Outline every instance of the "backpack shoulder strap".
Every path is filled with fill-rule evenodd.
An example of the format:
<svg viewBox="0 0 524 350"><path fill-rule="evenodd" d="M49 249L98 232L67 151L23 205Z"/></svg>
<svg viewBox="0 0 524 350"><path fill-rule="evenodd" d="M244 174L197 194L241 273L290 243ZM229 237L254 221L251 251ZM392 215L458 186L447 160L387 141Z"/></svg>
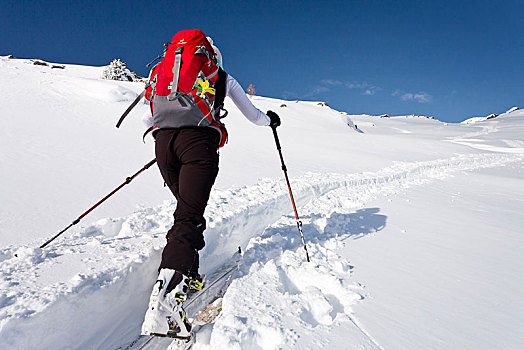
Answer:
<svg viewBox="0 0 524 350"><path fill-rule="evenodd" d="M215 84L215 98L213 106L214 116L219 117L220 110L223 106L225 98L226 93L226 89L227 73L221 68L219 67L217 80Z"/></svg>

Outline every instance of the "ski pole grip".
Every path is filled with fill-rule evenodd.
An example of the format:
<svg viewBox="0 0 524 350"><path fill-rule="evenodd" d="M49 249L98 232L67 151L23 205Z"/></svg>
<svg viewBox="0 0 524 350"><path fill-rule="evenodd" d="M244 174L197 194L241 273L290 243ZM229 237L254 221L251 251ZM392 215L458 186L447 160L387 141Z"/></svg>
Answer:
<svg viewBox="0 0 524 350"><path fill-rule="evenodd" d="M152 165L156 163L156 158L152 160L147 164L146 164L144 168L147 169L152 166Z"/></svg>
<svg viewBox="0 0 524 350"><path fill-rule="evenodd" d="M273 133L275 140L276 145L278 150L282 149L281 148L281 147L278 136L276 129L277 128L272 126L271 128L272 128Z"/></svg>

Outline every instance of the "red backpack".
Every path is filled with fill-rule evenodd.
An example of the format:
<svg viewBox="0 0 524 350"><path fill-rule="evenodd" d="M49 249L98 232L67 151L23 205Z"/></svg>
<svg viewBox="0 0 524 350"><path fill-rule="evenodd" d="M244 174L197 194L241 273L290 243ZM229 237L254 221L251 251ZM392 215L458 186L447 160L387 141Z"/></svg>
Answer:
<svg viewBox="0 0 524 350"><path fill-rule="evenodd" d="M219 147L224 145L227 139L227 132L220 120L220 113L225 95L225 82L227 75L218 65L214 51L201 29L180 31L173 38L171 44L167 45L163 59L151 71L149 79L149 86L146 90L145 96L151 103L153 118L157 128L162 129L192 127L213 127L221 134Z"/></svg>

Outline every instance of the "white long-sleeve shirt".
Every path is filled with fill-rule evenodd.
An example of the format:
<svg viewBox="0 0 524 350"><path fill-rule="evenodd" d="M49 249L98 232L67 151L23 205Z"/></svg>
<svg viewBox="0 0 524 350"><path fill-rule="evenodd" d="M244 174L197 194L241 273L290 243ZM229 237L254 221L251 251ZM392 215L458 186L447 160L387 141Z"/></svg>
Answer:
<svg viewBox="0 0 524 350"><path fill-rule="evenodd" d="M268 126L270 123L270 118L264 113L254 106L245 93L241 85L228 73L226 83L226 96L230 97L237 107L246 118L253 123L260 126ZM149 110L144 114L143 119L148 128L154 126L153 118Z"/></svg>
<svg viewBox="0 0 524 350"><path fill-rule="evenodd" d="M237 107L246 118L253 123L257 125L264 126L268 126L270 123L270 118L264 113L254 106L246 95L243 89L240 85L232 76L228 74L226 82L226 96L230 97Z"/></svg>

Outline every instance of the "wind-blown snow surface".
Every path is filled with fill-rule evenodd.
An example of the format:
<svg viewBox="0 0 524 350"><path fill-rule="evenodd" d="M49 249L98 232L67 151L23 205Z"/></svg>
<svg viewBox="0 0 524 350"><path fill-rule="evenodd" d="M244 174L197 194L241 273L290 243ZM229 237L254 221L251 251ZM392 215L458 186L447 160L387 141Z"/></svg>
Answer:
<svg viewBox="0 0 524 350"><path fill-rule="evenodd" d="M215 323L199 329L194 349L459 349L515 349L524 347L524 278L522 272L524 185L524 111L514 110L491 119L468 124L450 124L414 116L385 118L341 113L314 102L298 102L256 97L252 100L261 110L273 109L282 116L282 126L278 129L312 262L307 264L270 129L251 125L228 100L230 142L221 152L221 170L207 210L206 248L201 253L202 272L212 272L241 245L245 253L239 272L224 297L222 313ZM1 183L0 248L0 349L124 349L138 334L175 204L155 168L148 170L45 249L36 248L154 157L152 139L142 144L140 117L148 108L140 104L117 131L113 124L141 89L141 84L99 80L102 68L66 65L63 70L0 57L0 105L4 126L0 141L3 150Z"/></svg>

